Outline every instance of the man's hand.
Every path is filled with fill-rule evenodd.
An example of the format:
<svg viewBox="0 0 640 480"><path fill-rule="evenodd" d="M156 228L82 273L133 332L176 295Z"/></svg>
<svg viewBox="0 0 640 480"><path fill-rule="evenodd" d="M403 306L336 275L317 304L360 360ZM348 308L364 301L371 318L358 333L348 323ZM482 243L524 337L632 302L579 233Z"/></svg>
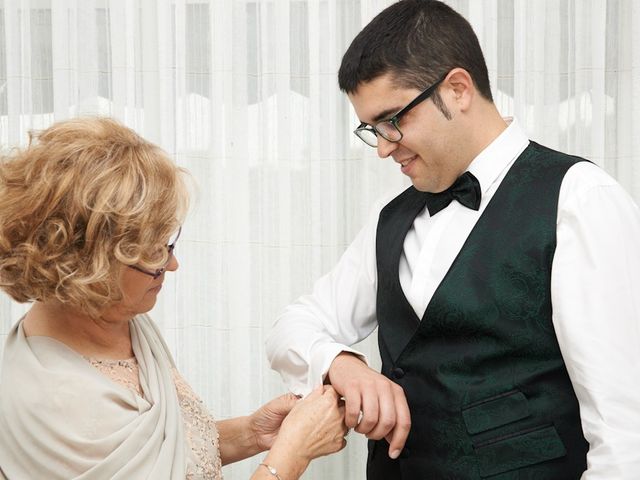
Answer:
<svg viewBox="0 0 640 480"><path fill-rule="evenodd" d="M329 369L327 377L328 381L345 400L345 424L357 432L365 434L367 438L375 440L386 438L389 444L389 456L394 459L398 457L406 441L411 425L410 413L404 392L402 388L379 373L370 368L356 356L347 352L342 352L334 360ZM358 424L361 411L363 415Z"/></svg>

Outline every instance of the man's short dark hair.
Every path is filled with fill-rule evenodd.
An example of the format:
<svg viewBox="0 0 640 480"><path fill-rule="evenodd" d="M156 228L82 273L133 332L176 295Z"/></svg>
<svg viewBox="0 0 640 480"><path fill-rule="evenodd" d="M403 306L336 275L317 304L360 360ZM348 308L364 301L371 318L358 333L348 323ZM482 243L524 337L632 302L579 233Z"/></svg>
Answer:
<svg viewBox="0 0 640 480"><path fill-rule="evenodd" d="M423 90L453 68L459 67L468 71L482 97L492 101L492 97L486 64L476 35L467 20L443 2L432 0L401 0L382 11L356 36L343 57L338 76L340 89L348 93L355 93L360 85L390 72L399 87Z"/></svg>

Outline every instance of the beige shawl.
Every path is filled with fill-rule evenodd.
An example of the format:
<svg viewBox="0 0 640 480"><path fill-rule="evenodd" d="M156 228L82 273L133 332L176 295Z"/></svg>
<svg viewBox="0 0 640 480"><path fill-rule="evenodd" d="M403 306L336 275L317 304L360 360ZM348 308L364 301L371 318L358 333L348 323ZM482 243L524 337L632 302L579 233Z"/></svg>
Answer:
<svg viewBox="0 0 640 480"><path fill-rule="evenodd" d="M65 479L160 479L185 480L185 442L181 415L172 375L173 360L159 332L148 316L142 315L130 321L131 341L140 369L140 380L144 398L114 382L91 366L82 356L52 338L39 336L25 337L21 320L12 330L7 339L0 378L0 468L9 480L30 478Z"/></svg>

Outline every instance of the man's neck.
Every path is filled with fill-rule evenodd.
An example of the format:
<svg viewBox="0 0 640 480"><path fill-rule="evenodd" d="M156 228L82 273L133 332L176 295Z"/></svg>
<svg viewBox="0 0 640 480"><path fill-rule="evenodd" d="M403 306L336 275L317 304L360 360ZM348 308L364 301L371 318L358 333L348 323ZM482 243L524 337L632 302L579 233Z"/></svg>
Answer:
<svg viewBox="0 0 640 480"><path fill-rule="evenodd" d="M468 129L470 133L469 144L469 150L466 156L468 160L465 170L473 160L504 132L507 128L508 124L498 111L493 103L487 103L479 108L470 115Z"/></svg>

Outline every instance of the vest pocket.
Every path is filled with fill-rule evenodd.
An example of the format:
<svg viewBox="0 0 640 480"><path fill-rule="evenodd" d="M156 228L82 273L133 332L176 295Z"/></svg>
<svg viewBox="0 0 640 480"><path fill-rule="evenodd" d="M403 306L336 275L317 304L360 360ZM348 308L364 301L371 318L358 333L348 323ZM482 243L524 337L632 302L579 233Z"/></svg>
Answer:
<svg viewBox="0 0 640 480"><path fill-rule="evenodd" d="M472 435L505 425L525 418L531 415L527 400L523 393L518 390L513 390L483 400L467 406L462 410L462 414L468 433Z"/></svg>
<svg viewBox="0 0 640 480"><path fill-rule="evenodd" d="M474 447L481 477L484 478L561 457L567 454L563 443L553 425L515 433L508 436L485 442Z"/></svg>

